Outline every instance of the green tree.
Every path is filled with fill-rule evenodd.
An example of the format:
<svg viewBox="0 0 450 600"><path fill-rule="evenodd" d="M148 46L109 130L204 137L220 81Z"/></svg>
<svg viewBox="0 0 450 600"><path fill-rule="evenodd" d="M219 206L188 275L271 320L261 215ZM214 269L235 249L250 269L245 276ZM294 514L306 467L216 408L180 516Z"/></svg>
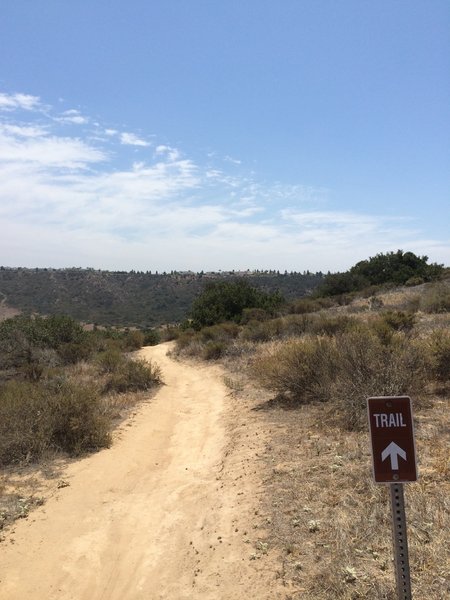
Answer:
<svg viewBox="0 0 450 600"><path fill-rule="evenodd" d="M244 309L255 308L263 309L271 314L284 300L279 292L268 294L252 286L244 280L235 281L220 281L207 284L203 291L193 303L190 315L194 328L198 329L226 321L233 321L240 322Z"/></svg>
<svg viewBox="0 0 450 600"><path fill-rule="evenodd" d="M79 323L67 316L36 317L24 316L20 316L0 322L0 369L18 369L24 371L27 376L32 379L37 379L41 376L43 367L59 361L65 363L76 362L85 357L89 350L86 341L88 336Z"/></svg>
<svg viewBox="0 0 450 600"><path fill-rule="evenodd" d="M343 294L359 290L372 285L382 285L388 283L399 285L410 283L420 283L437 279L441 276L444 267L435 263L428 264L428 256L417 256L411 252L404 252L398 249L396 252L380 253L375 256L357 263L347 272L327 274L322 285L319 287L318 294L322 296Z"/></svg>

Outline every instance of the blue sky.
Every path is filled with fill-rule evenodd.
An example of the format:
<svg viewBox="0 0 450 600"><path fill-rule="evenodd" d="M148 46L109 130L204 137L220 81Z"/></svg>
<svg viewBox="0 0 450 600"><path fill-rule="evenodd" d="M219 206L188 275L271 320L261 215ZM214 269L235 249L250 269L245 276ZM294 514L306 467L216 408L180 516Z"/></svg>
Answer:
<svg viewBox="0 0 450 600"><path fill-rule="evenodd" d="M0 264L11 266L77 266L113 269L178 270L276 269L342 271L361 259L398 248L428 255L431 260L450 265L450 35L450 5L447 0L229 0L220 3L209 0L4 0L0 13Z"/></svg>

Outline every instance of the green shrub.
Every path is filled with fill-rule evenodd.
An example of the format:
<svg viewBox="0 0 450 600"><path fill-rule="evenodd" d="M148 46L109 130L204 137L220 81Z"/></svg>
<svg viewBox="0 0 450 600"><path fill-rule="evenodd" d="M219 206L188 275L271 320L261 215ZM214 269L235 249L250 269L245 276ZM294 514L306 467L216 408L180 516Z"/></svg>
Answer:
<svg viewBox="0 0 450 600"><path fill-rule="evenodd" d="M282 304L283 300L279 293L268 294L252 286L246 281L242 279L233 281L221 281L208 283L192 305L191 316L193 327L197 329L227 321L239 322L245 309L258 308L273 314L274 310Z"/></svg>
<svg viewBox="0 0 450 600"><path fill-rule="evenodd" d="M306 314L301 314L299 315L288 315L279 320L281 324L281 335L283 338L294 337L298 337L306 333L312 333L311 327L317 316Z"/></svg>
<svg viewBox="0 0 450 600"><path fill-rule="evenodd" d="M412 330L416 321L416 318L414 314L410 312L396 311L388 311L375 316L368 321L366 325L362 324L359 324L357 329L361 331L365 330L370 336L370 333L375 333L378 338L385 346L389 346L395 336L395 332L402 332L408 335Z"/></svg>
<svg viewBox="0 0 450 600"><path fill-rule="evenodd" d="M385 344L368 325L359 324L350 330L340 333L336 336L309 336L271 344L255 359L252 368L253 375L259 384L266 389L283 394L288 394L300 402L315 400L333 400L333 413L336 420L346 429L358 429L366 426L366 398L370 396L409 394L420 400L427 381L425 354L420 346L402 333L392 332L389 344Z"/></svg>
<svg viewBox="0 0 450 600"><path fill-rule="evenodd" d="M411 287L417 286L423 284L425 280L424 279L423 277L414 276L414 277L409 278L405 283L406 286Z"/></svg>
<svg viewBox="0 0 450 600"><path fill-rule="evenodd" d="M240 334L240 339L253 342L264 342L279 339L300 336L306 332L312 332L312 324L314 321L314 317L307 314L293 314L270 320L262 323L258 322L250 322L243 328Z"/></svg>
<svg viewBox="0 0 450 600"><path fill-rule="evenodd" d="M97 355L96 361L101 373L112 373L117 370L122 363L125 359L122 353L118 348L113 347Z"/></svg>
<svg viewBox="0 0 450 600"><path fill-rule="evenodd" d="M402 331L406 332L412 330L416 321L416 317L413 313L401 311L388 311L381 314L381 319L390 327L395 331Z"/></svg>
<svg viewBox="0 0 450 600"><path fill-rule="evenodd" d="M251 321L241 330L240 339L247 341L260 342L268 341L280 334L281 328L279 327L280 323L280 319L276 319L265 322Z"/></svg>
<svg viewBox="0 0 450 600"><path fill-rule="evenodd" d="M53 425L52 444L72 455L78 455L86 451L109 446L111 442L109 423L107 418L103 413L98 390L91 383L80 385L64 381L58 382L49 382L46 389L51 395L51 403L54 421Z"/></svg>
<svg viewBox="0 0 450 600"><path fill-rule="evenodd" d="M244 308L242 312L241 321L240 319L241 324L247 324L248 322L255 321L262 322L266 321L271 318L271 313L261 308Z"/></svg>
<svg viewBox="0 0 450 600"><path fill-rule="evenodd" d="M370 310L377 310L381 308L382 308L383 304L384 304L382 298L378 296L374 295L370 295L368 302L368 305Z"/></svg>
<svg viewBox="0 0 450 600"><path fill-rule="evenodd" d="M141 331L137 330L130 330L125 333L123 339L122 346L125 351L132 351L140 349L144 344L145 336Z"/></svg>
<svg viewBox="0 0 450 600"><path fill-rule="evenodd" d="M224 342L216 341L208 341L204 347L203 351L202 356L205 360L217 360L223 356L225 352L227 347Z"/></svg>
<svg viewBox="0 0 450 600"><path fill-rule="evenodd" d="M420 305L421 310L428 313L444 313L450 311L450 287L444 283L439 283L428 288L421 298Z"/></svg>
<svg viewBox="0 0 450 600"><path fill-rule="evenodd" d="M190 345L194 339L199 341L199 334L192 329L187 329L181 333L176 340L176 347L178 351L182 351Z"/></svg>
<svg viewBox="0 0 450 600"><path fill-rule="evenodd" d="M410 313L415 313L419 310L421 302L421 297L418 293L407 298L405 302L404 303L404 308Z"/></svg>
<svg viewBox="0 0 450 600"><path fill-rule="evenodd" d="M151 329L149 330L145 330L144 332L144 336L143 345L148 346L154 346L159 344L162 340L161 335L159 331L155 329Z"/></svg>
<svg viewBox="0 0 450 600"><path fill-rule="evenodd" d="M308 327L308 332L318 335L335 335L352 329L358 323L355 319L346 315L331 316L323 315L317 315L312 318Z"/></svg>
<svg viewBox="0 0 450 600"><path fill-rule="evenodd" d="M337 350L333 338L316 336L290 340L267 347L253 363L252 370L254 376L260 385L266 389L282 394L291 394L296 400L304 402L314 400L324 401L329 399L331 385L334 379L337 356Z"/></svg>
<svg viewBox="0 0 450 600"><path fill-rule="evenodd" d="M0 391L0 464L4 465L25 460L34 461L43 455L47 449L63 450L74 456L88 450L101 448L110 445L110 436L108 422L102 411L98 390L91 384L76 384L61 378L35 384L19 381L8 382Z"/></svg>
<svg viewBox="0 0 450 600"><path fill-rule="evenodd" d="M292 314L306 314L316 312L326 308L329 308L335 304L335 302L329 298L315 298L305 297L297 300L291 303L288 307L288 312Z"/></svg>
<svg viewBox="0 0 450 600"><path fill-rule="evenodd" d="M336 417L346 429L358 429L366 427L366 398L371 396L396 395L411 395L420 398L426 383L426 363L424 354L420 347L403 334L397 333L393 335L389 345L384 344L377 335L361 329L339 335L336 339L336 344L339 351L339 359L332 394L336 409Z"/></svg>
<svg viewBox="0 0 450 600"><path fill-rule="evenodd" d="M373 334L373 332L384 345L389 346L394 336L395 331L382 317L378 317L371 320L366 324L368 325L361 324L359 328L361 331L365 329L367 330L367 335Z"/></svg>
<svg viewBox="0 0 450 600"><path fill-rule="evenodd" d="M229 322L226 322L203 328L197 332L192 329L188 329L182 332L176 342L176 352L185 356L200 357L208 360L217 359L224 355L227 348L239 334L241 328L235 323Z"/></svg>
<svg viewBox="0 0 450 600"><path fill-rule="evenodd" d="M19 382L11 381L0 390L0 464L4 465L25 460L34 460L42 455L51 445L53 429L53 415L45 401L41 388L26 382Z"/></svg>
<svg viewBox="0 0 450 600"><path fill-rule="evenodd" d="M235 323L229 322L225 322L220 324L215 325L201 329L199 333L199 337L203 342L212 341L229 341L236 338L240 331L240 327Z"/></svg>
<svg viewBox="0 0 450 600"><path fill-rule="evenodd" d="M123 358L119 365L111 374L104 389L109 392L116 392L120 393L127 392L145 391L161 383L162 383L161 370L155 363L139 359Z"/></svg>
<svg viewBox="0 0 450 600"><path fill-rule="evenodd" d="M40 347L57 349L62 345L68 343L81 343L86 340L87 334L83 329L80 324L70 317L64 316L38 317L24 316L19 316L3 321L0 325L0 338L4 343L8 340L13 341L20 337L27 341L29 345Z"/></svg>
<svg viewBox="0 0 450 600"><path fill-rule="evenodd" d="M250 322L242 329L239 337L244 340L256 342L264 342L273 340L300 336L306 333L322 336L323 335L332 335L349 330L357 325L357 321L353 318L345 315L330 316L323 314L317 315L306 313L304 314L292 314L267 321L262 323L258 322Z"/></svg>
<svg viewBox="0 0 450 600"><path fill-rule="evenodd" d="M71 342L62 344L58 349L58 353L62 360L64 364L75 364L79 362L88 360L92 355L92 348L87 339L84 343L79 343Z"/></svg>
<svg viewBox="0 0 450 600"><path fill-rule="evenodd" d="M47 351L51 351L58 354L60 361L66 364L77 362L90 356L91 351L88 342L88 335L78 323L69 317L61 316L55 316L46 318L40 317L19 316L0 322L0 369L12 369L34 381L39 380L47 366L45 361L40 361Z"/></svg>
<svg viewBox="0 0 450 600"><path fill-rule="evenodd" d="M166 342L170 341L177 340L178 338L181 334L183 330L178 326L166 326L160 331L161 339L162 342Z"/></svg>
<svg viewBox="0 0 450 600"><path fill-rule="evenodd" d="M373 257L359 262L346 272L326 275L323 283L319 288L318 294L325 296L346 294L372 286L386 285L384 284L401 285L412 280L432 281L437 279L443 274L443 266L435 263L427 264L428 260L426 256L418 257L413 253L400 250L396 252L381 253Z"/></svg>
<svg viewBox="0 0 450 600"><path fill-rule="evenodd" d="M445 330L440 330L432 333L429 339L426 341L427 351L429 358L430 366L433 377L442 383L446 383L450 381L450 332Z"/></svg>

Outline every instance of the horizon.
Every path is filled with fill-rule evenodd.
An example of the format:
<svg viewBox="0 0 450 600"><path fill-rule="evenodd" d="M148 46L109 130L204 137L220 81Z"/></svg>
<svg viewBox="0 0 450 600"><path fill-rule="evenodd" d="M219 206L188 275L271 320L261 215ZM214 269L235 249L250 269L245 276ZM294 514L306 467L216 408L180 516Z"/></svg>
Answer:
<svg viewBox="0 0 450 600"><path fill-rule="evenodd" d="M4 8L0 29L5 51L0 54L0 259L14 268L88 268L113 271L259 271L340 272L367 258L402 247L439 264L450 265L449 207L450 71L450 6L442 0L429 4L420 0L380 1L375 5L349 0L338 5L327 0L305 3L288 0L282 6L270 0L212 6L202 1L188 6L175 0L150 5L143 0L131 0L125 8L119 3L100 0L93 5L77 4L68 8L52 0L43 8L20 0Z"/></svg>
<svg viewBox="0 0 450 600"><path fill-rule="evenodd" d="M60 271L69 270L90 271L116 273L138 273L160 275L177 275L190 274L194 275L209 274L244 274L290 274L301 275L307 273L316 275L322 273L321 271L313 272L307 269L301 272L284 270L283 272L278 269L258 269L252 270L248 269L216 270L205 271L203 270L199 271L187 270L181 271L173 269L161 272L157 270L145 270L147 271L133 269L129 270L105 269L97 269L93 267L81 267L77 266L61 267L53 267L49 266L43 267L34 267L20 266L14 267L6 265L0 265L0 270L26 270L35 271L39 270L50 271Z"/></svg>
<svg viewBox="0 0 450 600"><path fill-rule="evenodd" d="M49 266L37 267L0 265L0 270L30 270L34 271L39 270L62 271L67 270L92 271L114 273L140 273L152 275L191 275L211 274L215 275L224 274L233 275L248 274L252 275L257 274L304 275L305 274L319 275L320 274L324 275L338 273L338 271L331 271L330 269L313 271L307 268L301 271L282 269L252 269L248 268L234 269L221 269L201 270L197 271L190 269L181 270L173 269L164 270L140 269L103 269L90 266L65 266L57 267ZM428 264L437 264L445 269L450 268L450 264L431 262L426 256ZM393 250L386 253L400 251L406 253L410 251L406 250ZM375 257L371 256L361 260L370 260ZM355 266L351 264L350 268Z"/></svg>

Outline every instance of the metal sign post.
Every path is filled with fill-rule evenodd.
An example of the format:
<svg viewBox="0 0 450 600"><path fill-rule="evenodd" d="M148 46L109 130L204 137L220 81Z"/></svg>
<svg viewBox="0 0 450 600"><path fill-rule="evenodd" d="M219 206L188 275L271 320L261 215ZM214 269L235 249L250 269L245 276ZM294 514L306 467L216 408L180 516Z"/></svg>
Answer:
<svg viewBox="0 0 450 600"><path fill-rule="evenodd" d="M405 510L404 503L403 482L417 481L417 470L411 401L410 397L375 397L367 399L370 432L371 436L374 479L376 483L388 483L390 488L392 515L393 537L397 592L399 600L412 600Z"/></svg>
<svg viewBox="0 0 450 600"><path fill-rule="evenodd" d="M400 483L390 484L391 503L393 524L393 540L397 590L398 600L412 600L411 589L408 548L407 537L405 508L404 505L403 484Z"/></svg>

